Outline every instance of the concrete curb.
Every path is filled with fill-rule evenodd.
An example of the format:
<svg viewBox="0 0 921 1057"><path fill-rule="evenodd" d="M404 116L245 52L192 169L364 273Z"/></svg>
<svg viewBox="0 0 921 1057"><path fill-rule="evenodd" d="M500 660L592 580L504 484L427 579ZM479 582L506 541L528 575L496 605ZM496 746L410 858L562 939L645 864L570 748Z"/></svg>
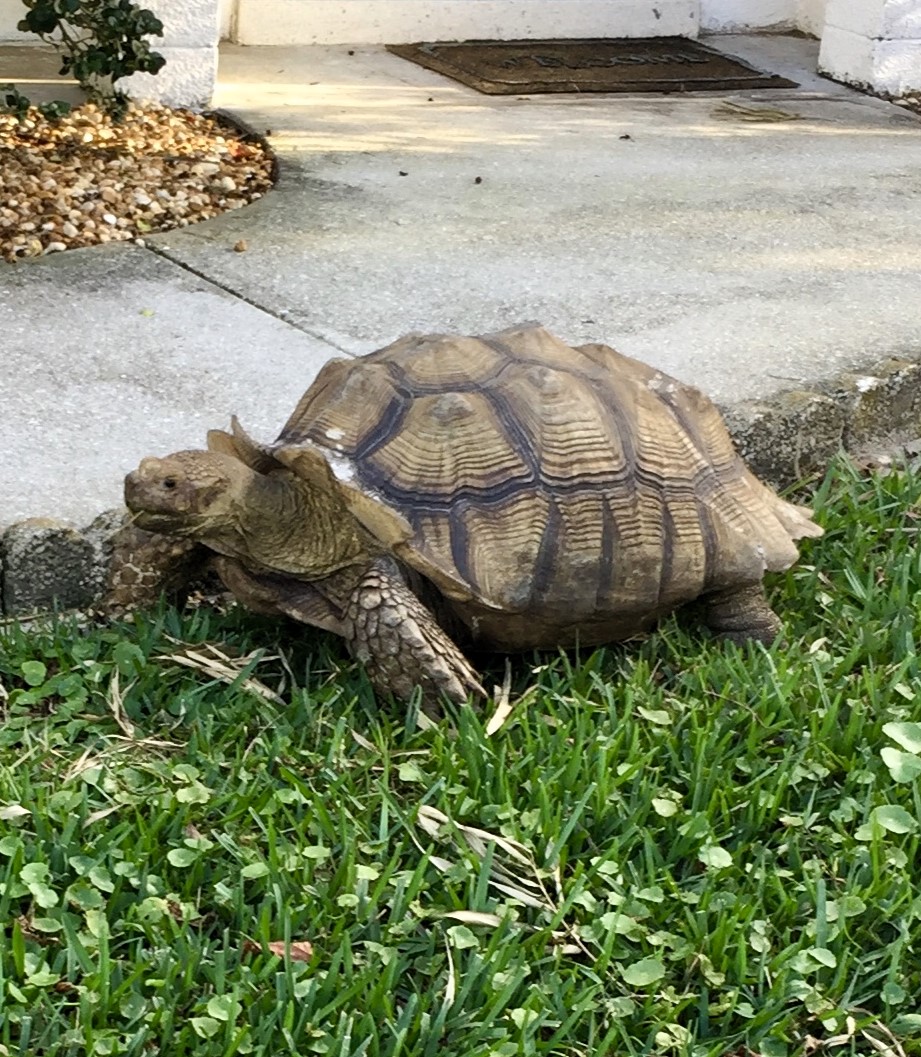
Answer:
<svg viewBox="0 0 921 1057"><path fill-rule="evenodd" d="M855 452L874 441L907 430L917 435L921 421L921 363L889 357L863 372L842 374L809 390L791 389L764 401L743 402L722 410L739 451L755 473L779 488L806 482L821 474L839 451ZM53 518L31 518L11 524L0 537L0 612L7 617L39 615L43 611L87 608L100 598L105 586L112 540L125 514L120 509L104 512L83 529Z"/></svg>

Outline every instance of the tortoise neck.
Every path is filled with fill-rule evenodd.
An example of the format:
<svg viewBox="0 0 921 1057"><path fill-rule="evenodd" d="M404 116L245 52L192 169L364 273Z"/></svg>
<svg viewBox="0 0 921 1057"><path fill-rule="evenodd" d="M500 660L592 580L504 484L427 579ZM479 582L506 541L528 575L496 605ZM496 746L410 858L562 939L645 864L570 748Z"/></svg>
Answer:
<svg viewBox="0 0 921 1057"><path fill-rule="evenodd" d="M347 509L338 495L324 492L285 469L268 475L254 473L235 517L235 527L241 541L241 557L271 571L284 572L306 579L321 578L366 559L371 551L371 542L367 534Z"/></svg>

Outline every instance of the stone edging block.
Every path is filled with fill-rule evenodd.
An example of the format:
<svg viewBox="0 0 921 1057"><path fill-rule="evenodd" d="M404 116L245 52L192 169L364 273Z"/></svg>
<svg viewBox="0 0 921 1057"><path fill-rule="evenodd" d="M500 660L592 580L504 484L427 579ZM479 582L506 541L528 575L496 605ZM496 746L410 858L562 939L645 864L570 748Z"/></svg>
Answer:
<svg viewBox="0 0 921 1057"><path fill-rule="evenodd" d="M113 537L123 522L124 511L115 510L102 513L87 528L79 529L66 522L51 518L33 518L13 523L0 537L0 573L2 612L7 615L27 615L53 609L78 609L88 607L102 595L111 558Z"/></svg>

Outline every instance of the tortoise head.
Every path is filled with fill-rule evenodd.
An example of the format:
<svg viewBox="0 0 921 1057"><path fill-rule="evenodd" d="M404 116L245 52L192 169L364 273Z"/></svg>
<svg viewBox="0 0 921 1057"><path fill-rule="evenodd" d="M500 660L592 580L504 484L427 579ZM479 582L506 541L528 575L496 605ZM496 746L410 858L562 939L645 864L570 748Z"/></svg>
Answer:
<svg viewBox="0 0 921 1057"><path fill-rule="evenodd" d="M199 451L182 451L162 458L145 458L136 470L125 477L124 495L126 504L135 517L135 523L145 530L173 535L197 537L233 525L235 512L245 500L246 490L254 473L236 458L223 453Z"/></svg>

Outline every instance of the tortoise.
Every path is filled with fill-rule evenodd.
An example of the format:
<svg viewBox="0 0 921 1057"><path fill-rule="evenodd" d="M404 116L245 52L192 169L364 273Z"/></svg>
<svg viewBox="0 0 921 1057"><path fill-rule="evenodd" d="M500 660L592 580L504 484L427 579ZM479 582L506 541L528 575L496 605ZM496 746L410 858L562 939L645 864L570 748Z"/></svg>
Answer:
<svg viewBox="0 0 921 1057"><path fill-rule="evenodd" d="M809 510L785 501L752 474L737 454L719 412L703 393L603 344L568 345L540 327L530 324L483 336L409 335L365 357L328 362L303 396L274 444L257 444L233 419L231 432L210 431L206 450L145 459L125 480L125 499L135 523L123 533L112 567L110 602L117 607L148 601L202 544L235 599L261 613L282 614L343 636L377 689L408 699L418 685L429 703L441 693L458 702L485 691L463 651L474 646L503 652L607 643L636 636L678 606L699 599L704 623L730 640L774 641L781 625L763 593L763 573L787 568L799 557L795 540L822 535Z"/></svg>

